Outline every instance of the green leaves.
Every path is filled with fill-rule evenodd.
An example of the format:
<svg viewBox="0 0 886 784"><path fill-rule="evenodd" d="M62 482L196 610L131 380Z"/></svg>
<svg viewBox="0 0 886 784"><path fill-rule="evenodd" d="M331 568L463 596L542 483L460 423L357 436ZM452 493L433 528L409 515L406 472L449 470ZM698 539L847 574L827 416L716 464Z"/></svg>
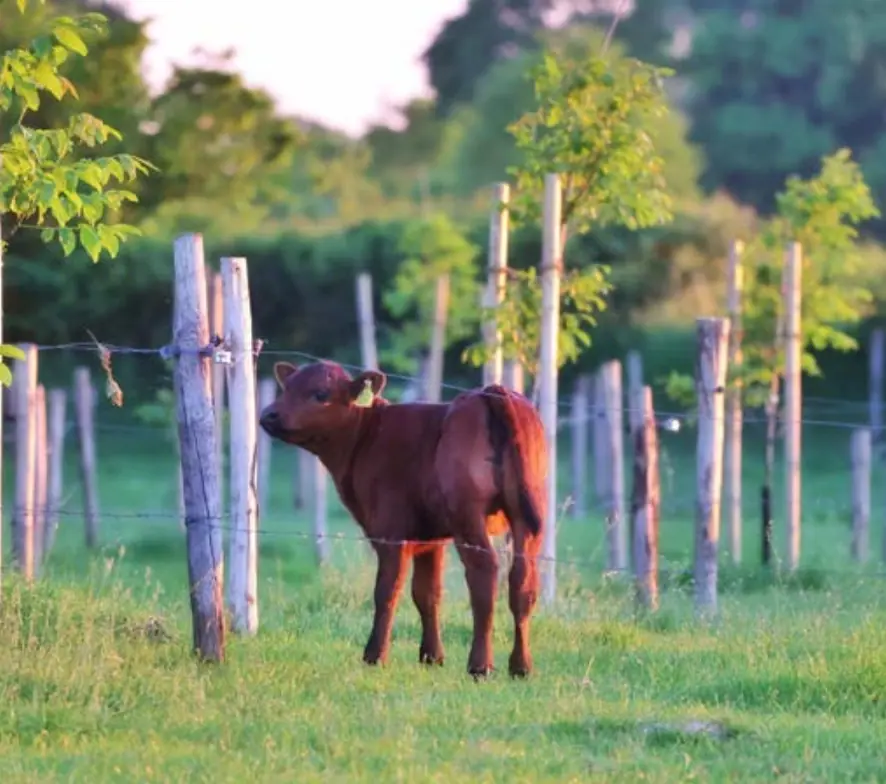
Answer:
<svg viewBox="0 0 886 784"><path fill-rule="evenodd" d="M533 376L537 371L540 336L542 291L536 268L524 270L508 270L505 299L498 308L482 308L482 320L494 320L502 338L502 351L504 358L518 361ZM606 309L606 296L611 289L608 267L600 265L583 270L573 270L563 275L561 281L560 324L557 363L559 368L577 359L583 349L591 346L591 330L597 323L596 316ZM490 350L481 339L463 351L462 360L479 367L489 359Z"/></svg>
<svg viewBox="0 0 886 784"><path fill-rule="evenodd" d="M544 175L557 171L563 175L563 224L581 232L593 226L617 224L633 229L664 223L671 219L671 202L663 175L664 161L656 150L657 128L668 110L660 79L672 72L630 59L607 60L597 57L575 60L547 51L530 71L538 106L509 127L524 161L508 171L516 177L519 195L514 204L523 220L539 220Z"/></svg>
<svg viewBox="0 0 886 784"><path fill-rule="evenodd" d="M842 326L858 322L868 313L873 297L861 275L857 244L857 225L880 215L859 168L847 148L822 158L819 175L806 180L793 176L789 177L783 190L776 195L777 213L764 227L760 237L746 251L744 334L744 379L749 397L761 399L775 374L782 375L784 361L781 337L783 314L782 272L786 244L796 241L801 244L803 256L801 302L802 372L814 376L822 374L814 353L829 348L841 351L857 351L857 341L841 330Z"/></svg>
<svg viewBox="0 0 886 784"><path fill-rule="evenodd" d="M12 376L11 371L7 364L2 362L3 358L9 359L24 360L25 356L24 352L15 345L5 344L0 344L0 385L8 387L12 384Z"/></svg>
<svg viewBox="0 0 886 784"><path fill-rule="evenodd" d="M0 146L0 213L11 213L25 226L30 219L43 228L41 237L46 243L57 237L65 256L71 255L79 242L93 261L97 261L104 250L116 257L121 242L139 231L127 225L109 226L102 223L108 212L118 212L124 203L138 201L131 190L107 188L112 182L127 184L154 168L145 160L126 154L110 157L74 157L85 148L97 148L112 139L122 139L120 132L87 112L71 116L65 128L39 129L29 127L22 122L26 111L39 109L41 92L48 92L59 101L67 94L76 95L75 87L58 72L70 53L85 56L88 52L84 38L106 32L106 19L101 14L89 13L76 18L61 16L53 20L50 36L40 36L28 50L18 49L4 53L0 62L0 123L6 125L4 111L18 106L22 109L18 121L12 123L8 141ZM19 10L25 12L27 2L19 2Z"/></svg>
<svg viewBox="0 0 886 784"><path fill-rule="evenodd" d="M401 326L389 336L389 344L382 358L404 372L415 371L413 354L428 345L432 323L437 279L444 274L449 276L449 301L446 330L446 346L476 332L481 288L477 281L477 250L445 215L436 215L426 220L415 221L407 227L400 244L400 250L407 256L399 267L392 289L384 294L384 305L392 316L403 320Z"/></svg>

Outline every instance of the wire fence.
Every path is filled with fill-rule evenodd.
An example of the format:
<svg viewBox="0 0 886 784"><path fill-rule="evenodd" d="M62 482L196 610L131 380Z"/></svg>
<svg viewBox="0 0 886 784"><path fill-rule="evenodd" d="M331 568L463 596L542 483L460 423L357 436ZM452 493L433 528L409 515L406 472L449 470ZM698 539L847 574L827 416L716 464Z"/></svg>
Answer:
<svg viewBox="0 0 886 784"><path fill-rule="evenodd" d="M865 419L870 407L869 402L856 399L809 397L804 400L803 426L833 430L853 430L867 425ZM581 558L557 555L553 557L538 556L541 561L602 571L602 575L618 573L602 568L600 563L601 549L605 546L606 522L604 505L598 499L588 502L589 519L578 520L561 513L557 530L573 526L593 524L598 511L603 523L594 534L600 538L594 551ZM196 525L205 524L230 534L234 532L228 515L184 521L179 510L143 509L138 510L106 509L100 512L100 519L132 523L156 523L162 520ZM180 354L168 347L136 347L90 342L73 342L38 346L39 352L76 352L112 358L116 355L154 356L169 360ZM274 528L260 523L257 533L260 537L279 538L315 543L322 539L331 542L367 542L381 546L411 546L418 543L410 540L371 539L360 533L333 532L318 536L317 532L290 528ZM690 491L676 491L673 481L674 469L668 467L667 442L663 443L661 515L664 521L682 514L690 519L697 502ZM808 516L827 515L846 523L851 515L848 443L847 438L845 502L835 498L832 494L804 499L804 509ZM170 433L170 424L119 422L110 422L100 419L95 422L97 432L132 435ZM691 421L691 411L656 409L656 416L663 430L676 432L671 423ZM296 350L266 350L259 344L260 355L313 362L323 361L327 358ZM558 400L561 429L573 422L575 402L571 396ZM34 510L67 519L85 516L85 509L64 507ZM765 416L748 412L744 416L743 427L751 428L767 423ZM886 519L886 499L871 503L871 519ZM389 379L412 384L419 382L418 376L386 372ZM659 569L685 570L685 563L670 562L660 557ZM456 393L478 389L444 382L443 389ZM886 576L886 572L868 570L845 573L879 577ZM349 371L363 370L358 364L338 363ZM212 346L194 352L205 356ZM66 424L69 431L76 426L70 419ZM847 525L846 550L849 546L849 533ZM630 409L622 406L626 419ZM858 415L853 420L842 414ZM581 417L591 419L586 410Z"/></svg>
<svg viewBox="0 0 886 784"><path fill-rule="evenodd" d="M803 397L803 425L844 429L855 429L866 425L866 421L826 416L838 408L845 413L867 414L870 409L870 401L850 398L826 397ZM212 343L207 347L191 350L166 345L158 347L137 347L85 341L56 344L38 344L38 352L68 351L114 356L154 356L166 360L189 353L205 356L212 352ZM298 359L309 362L335 361L329 358L294 349L280 350L268 350L263 347L263 342L259 340L252 354L283 359ZM656 407L656 417L660 420L671 420L677 422L691 421L693 414L685 410L665 407ZM767 423L767 417L761 413L762 407L753 407L745 412L743 422L745 426L761 425ZM560 419L560 425L572 421L572 412L576 404L573 397L558 398L558 410L565 413ZM423 380L419 376L385 371L387 379L415 385ZM443 381L442 387L445 391L459 393L478 390L477 386L470 387ZM348 371L361 371L365 369L360 365L344 362L336 362ZM634 411L628 404L621 407L626 416ZM237 352L225 351L236 362Z"/></svg>

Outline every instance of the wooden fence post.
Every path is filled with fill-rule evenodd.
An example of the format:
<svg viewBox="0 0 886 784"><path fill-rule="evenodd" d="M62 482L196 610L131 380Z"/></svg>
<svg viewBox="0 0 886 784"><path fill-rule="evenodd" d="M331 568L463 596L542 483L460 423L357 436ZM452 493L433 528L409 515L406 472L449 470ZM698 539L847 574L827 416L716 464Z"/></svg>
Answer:
<svg viewBox="0 0 886 784"><path fill-rule="evenodd" d="M624 571L627 567L625 524L624 457L624 425L621 363L614 359L604 364L601 368L602 390L602 405L604 412L603 448L604 458L608 463L605 475L608 480L608 484L605 489L605 506L607 517L607 570Z"/></svg>
<svg viewBox="0 0 886 784"><path fill-rule="evenodd" d="M216 447L219 476L219 495L221 508L225 508L224 477L224 447L225 441L223 424L225 405L225 366L220 363L213 363L212 370L212 393L214 417L217 436ZM210 334L221 337L224 333L224 295L222 273L214 272L211 277L210 318Z"/></svg>
<svg viewBox="0 0 886 784"><path fill-rule="evenodd" d="M38 352L35 344L20 344L19 348L25 353L25 359L17 366L16 393L16 468L15 523L13 541L13 556L16 567L29 582L34 576L34 519L36 451L36 412L35 408L38 371Z"/></svg>
<svg viewBox="0 0 886 784"><path fill-rule="evenodd" d="M494 187L492 212L490 217L487 285L485 293L485 303L488 308L499 308L504 300L506 291L509 216L508 207L510 187L507 183L497 183ZM491 356L483 366L483 385L501 384L503 376L503 358L501 342L502 337L496 320L493 319L484 324L484 335L487 349L491 351Z"/></svg>
<svg viewBox="0 0 886 784"><path fill-rule="evenodd" d="M608 446L605 395L604 371L601 365L594 376L592 406L592 429L594 476L594 488L597 506L605 510L608 503L608 497L610 458L607 453Z"/></svg>
<svg viewBox="0 0 886 784"><path fill-rule="evenodd" d="M3 407L4 397L3 392L8 390L0 389L0 555L3 551L3 521L5 517L3 511L3 484L2 482L3 470ZM3 243L2 221L0 221L0 343L3 342ZM2 557L0 557L0 588L2 588ZM14 374L21 371L12 370Z"/></svg>
<svg viewBox="0 0 886 784"><path fill-rule="evenodd" d="M732 562L737 565L741 562L742 552L742 444L743 440L742 383L737 374L733 373L735 377L730 380L726 395L725 444L725 494L728 513L728 540ZM742 307L743 275L742 258L743 246L740 241L734 241L730 247L728 265L727 296L727 308L730 321L730 332L728 366L734 370L740 369L742 362Z"/></svg>
<svg viewBox="0 0 886 784"><path fill-rule="evenodd" d="M442 396L445 338L449 300L449 274L444 274L437 279L434 311L427 371L425 378L425 384L424 399L429 402L441 402Z"/></svg>
<svg viewBox="0 0 886 784"><path fill-rule="evenodd" d="M558 382L558 338L560 315L560 279L562 268L562 184L558 174L546 174L544 181L543 241L541 270L542 304L541 314L538 383L540 416L545 430L548 456L547 491L547 513L542 550L544 561L541 568L543 602L549 605L554 601L556 592L557 456Z"/></svg>
<svg viewBox="0 0 886 784"><path fill-rule="evenodd" d="M587 463L590 396L591 377L582 374L576 381L572 398L570 422L572 427L572 498L571 517L578 519L584 519L588 515L586 487L588 483Z"/></svg>
<svg viewBox="0 0 886 784"><path fill-rule="evenodd" d="M85 367L77 367L74 373L74 398L80 459L80 474L84 503L85 540L87 548L94 549L98 544L99 512L94 417L95 399L89 369Z"/></svg>
<svg viewBox="0 0 886 784"><path fill-rule="evenodd" d="M660 485L657 429L651 388L645 385L642 396L642 424L634 433L634 479L632 499L633 559L636 584L636 596L639 607L646 610L655 611L658 607L659 598L658 587L658 554L660 507Z"/></svg>
<svg viewBox="0 0 886 784"><path fill-rule="evenodd" d="M258 435L257 458L257 465L258 504L259 514L263 519L268 520L270 492L271 469L273 446L272 439L262 430ZM274 402L277 390L275 380L271 378L263 378L258 383L258 411L262 411L266 407Z"/></svg>
<svg viewBox="0 0 886 784"><path fill-rule="evenodd" d="M301 508L307 509L312 508L313 502L313 486L311 460L314 458L310 453L305 450L300 448L296 448L296 458L298 469L298 480L299 496L301 500Z"/></svg>
<svg viewBox="0 0 886 784"><path fill-rule="evenodd" d="M318 562L321 566L329 560L329 545L327 525L328 521L328 502L327 487L328 475L325 467L317 457L311 455L312 485L315 550Z"/></svg>
<svg viewBox="0 0 886 784"><path fill-rule="evenodd" d="M869 401L870 425L873 435L874 443L878 444L882 441L883 429L883 392L884 370L884 358L886 358L886 332L883 328L879 327L871 331L869 346Z"/></svg>
<svg viewBox="0 0 886 784"><path fill-rule="evenodd" d="M48 401L48 450L47 509L45 523L43 552L44 562L48 557L54 544L60 516L63 484L64 447L66 431L66 414L67 392L62 389L54 389L49 392Z"/></svg>
<svg viewBox="0 0 886 784"><path fill-rule="evenodd" d="M861 428L853 431L851 438L852 509L852 530L851 553L853 559L860 563L864 563L868 560L871 492L871 469L872 435L870 428Z"/></svg>
<svg viewBox="0 0 886 784"><path fill-rule="evenodd" d="M48 492L47 408L45 387L39 383L35 389L34 404L35 428L34 503L33 532L33 558L35 579L41 575L45 556L44 549Z"/></svg>
<svg viewBox="0 0 886 784"><path fill-rule="evenodd" d="M631 442L633 445L635 432L644 425L643 418L644 392L642 357L638 351L632 350L627 353L626 360L628 415L629 428L631 436Z"/></svg>
<svg viewBox="0 0 886 784"><path fill-rule="evenodd" d="M628 442L632 450L636 444L635 436L637 431L644 426L643 415L644 397L643 370L642 357L638 351L632 350L627 353L626 360L628 422L629 433ZM626 533L629 540L627 547L627 553L633 563L634 547L634 527L631 520L626 520Z"/></svg>
<svg viewBox="0 0 886 784"><path fill-rule="evenodd" d="M360 337L361 355L361 362L364 368L373 369L378 367L375 325L372 292L372 276L368 273L359 273L356 279L356 288L358 321Z"/></svg>
<svg viewBox="0 0 886 784"><path fill-rule="evenodd" d="M502 384L507 388L511 389L521 394L524 394L524 370L522 364L515 360L507 360L503 362Z"/></svg>
<svg viewBox="0 0 886 784"><path fill-rule="evenodd" d="M696 323L698 354L696 370L696 388L698 415L697 456L697 498L695 552L695 601L697 610L702 613L716 613L717 603L719 531L722 482L722 470L726 371L728 359L728 342L730 327L728 319L712 318L699 318Z"/></svg>
<svg viewBox="0 0 886 784"><path fill-rule="evenodd" d="M228 602L232 631L252 635L258 630L257 547L258 508L256 492L257 470L256 397L252 323L247 262L245 258L226 257L221 259L224 297L224 331L233 359L228 378L228 400L230 415L230 514ZM275 381L268 378L270 391L273 400ZM264 488L267 494L267 475Z"/></svg>
<svg viewBox="0 0 886 784"><path fill-rule="evenodd" d="M209 332L206 296L205 267L202 236L196 233L178 236L174 245L176 307L173 343L179 354L174 373L178 428L184 481L188 569L193 627L193 649L203 661L224 661L225 647L225 624L222 593L224 564L221 531L222 518L219 494L215 426L210 387L211 372L210 359L201 352L208 346Z"/></svg>
<svg viewBox="0 0 886 784"><path fill-rule="evenodd" d="M800 243L794 242L788 246L785 262L786 299L785 306L785 443L786 529L787 538L785 559L788 571L795 571L799 564L801 540L801 432L802 428L801 353L801 284L802 250Z"/></svg>

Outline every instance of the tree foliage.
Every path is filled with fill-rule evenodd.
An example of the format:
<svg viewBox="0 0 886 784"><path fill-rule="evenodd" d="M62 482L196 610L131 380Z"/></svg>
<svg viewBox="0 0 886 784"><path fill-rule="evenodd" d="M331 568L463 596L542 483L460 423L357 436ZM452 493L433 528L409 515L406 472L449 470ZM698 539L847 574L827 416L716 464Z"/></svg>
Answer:
<svg viewBox="0 0 886 784"><path fill-rule="evenodd" d="M857 283L859 258L856 242L859 224L880 215L861 172L848 149L841 149L822 159L820 173L809 180L795 176L788 178L783 190L776 195L777 214L766 225L757 242L750 247L743 321L744 370L742 374L751 401L759 400L775 374L780 377L784 373L782 285L785 246L790 242L800 242L803 254L801 277L801 365L803 374L819 375L821 371L814 353L830 348L841 352L858 349L857 341L845 331L847 326L858 322L865 316L872 301L871 291Z"/></svg>
<svg viewBox="0 0 886 784"><path fill-rule="evenodd" d="M42 227L41 238L47 242L57 238L66 256L71 254L79 243L95 263L104 251L116 257L122 242L139 231L133 226L105 220L120 210L124 202L138 200L134 192L114 185L129 183L148 171L151 164L136 156L124 154L95 157L75 157L76 153L100 147L111 138L122 139L120 132L88 113L73 114L61 128L39 128L27 125L28 113L40 110L42 93L48 93L59 102L69 95L77 97L76 87L60 70L71 57L88 55L86 40L106 32L106 19L100 14L90 13L77 17L59 16L26 48L15 48L5 51L0 59L0 127L10 126L8 139L0 145L0 215L10 215L17 227ZM8 385L12 379L7 367L0 364L0 382ZM2 356L21 356L15 348L4 346ZM20 14L28 11L28 0L16 0Z"/></svg>
<svg viewBox="0 0 886 784"><path fill-rule="evenodd" d="M441 115L448 116L456 106L471 102L478 82L496 62L514 56L520 51L537 45L535 33L544 26L543 15L554 4L549 0L469 0L463 13L447 20L422 57L428 70L429 81L436 94L436 106Z"/></svg>
<svg viewBox="0 0 886 784"><path fill-rule="evenodd" d="M509 270L505 299L498 308L482 308L481 318L494 319L502 335L501 347L504 360L517 360L531 375L537 375L541 334L542 291L535 266L525 270ZM597 315L606 309L606 296L611 288L608 278L609 267L597 265L586 271L572 270L562 275L560 287L560 322L557 359L558 367L577 360L583 349L591 346L591 329L597 325ZM463 360L478 367L488 360L488 348L483 341L477 341L463 351Z"/></svg>
<svg viewBox="0 0 886 784"><path fill-rule="evenodd" d="M520 155L519 163L510 169L518 187L513 209L518 221L540 220L544 177L555 172L562 178L563 194L561 234L564 247L570 233L614 225L635 229L665 223L672 218L661 158L656 148L656 123L668 114L660 81L665 72L637 61L611 61L595 56L577 59L547 50L530 70L536 106L509 127ZM591 345L590 328L596 324L596 314L605 311L609 268L591 264L586 269L573 271L563 281L558 367L578 358L581 347ZM512 274L503 306L484 310L484 318L492 318L505 338L507 355L535 368L540 336L541 290L534 270ZM476 365L486 361L489 349L478 342L464 356Z"/></svg>
<svg viewBox="0 0 886 784"><path fill-rule="evenodd" d="M886 3L882 0L847 0L836 5L830 0L740 0L731 3L689 0L694 16L691 56L678 67L691 84L689 108L693 119L692 138L703 147L707 161L703 184L709 189L725 187L739 199L768 213L775 208L775 194L789 175L814 176L821 156L844 146L854 151L878 200L886 196L886 172L882 134L882 107L886 98L886 84L880 76L886 54Z"/></svg>
<svg viewBox="0 0 886 784"><path fill-rule="evenodd" d="M868 315L873 298L860 265L863 256L857 242L859 225L880 215L862 173L847 148L822 158L818 175L808 179L790 176L776 198L777 211L743 252L744 284L742 320L742 366L730 369L730 380L741 382L745 398L750 405L771 404L772 388L784 374L784 290L785 248L789 242L799 242L802 249L801 288L801 371L810 377L822 374L816 353L828 349L844 352L857 350L857 341L846 329ZM667 393L674 399L686 404L692 400L690 380L674 372L667 381Z"/></svg>
<svg viewBox="0 0 886 784"><path fill-rule="evenodd" d="M670 72L635 60L611 61L598 56L579 61L546 52L531 72L537 106L509 127L522 158L511 170L519 193L517 207L523 218L538 219L545 174L557 172L563 176L563 225L578 232L611 224L624 225L632 229L656 225L671 219L671 202L664 177L664 162L656 147L657 125L669 113L661 82Z"/></svg>
<svg viewBox="0 0 886 784"><path fill-rule="evenodd" d="M399 267L390 289L384 296L384 304L388 311L400 324L386 336L388 344L382 352L382 358L398 369L408 372L415 372L416 358L428 345L433 322L437 279L444 274L449 277L449 299L444 346L448 346L473 334L477 330L481 289L477 279L477 250L445 215L437 215L407 224L398 249L405 257Z"/></svg>
<svg viewBox="0 0 886 784"><path fill-rule="evenodd" d="M474 101L453 115L449 123L464 126L453 154L452 167L456 185L461 192L469 192L505 177L509 168L520 164L523 157L509 128L522 117L538 107L532 76L533 70L539 66L543 53L552 54L566 62L592 59L601 51L605 42L605 32L586 23L539 34L539 40L544 46L543 51L531 50L495 64L477 85ZM698 200L697 183L702 166L699 152L687 142L688 119L668 102L668 111L655 122L655 148L663 164L663 176L674 199ZM622 47L616 41L606 51L606 61L611 69L628 67Z"/></svg>

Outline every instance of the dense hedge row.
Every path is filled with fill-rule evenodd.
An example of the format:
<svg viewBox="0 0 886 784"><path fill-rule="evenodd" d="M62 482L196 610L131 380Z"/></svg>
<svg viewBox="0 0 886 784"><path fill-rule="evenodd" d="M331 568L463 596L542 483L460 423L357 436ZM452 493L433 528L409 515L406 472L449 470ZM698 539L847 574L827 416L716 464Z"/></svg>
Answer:
<svg viewBox="0 0 886 784"><path fill-rule="evenodd" d="M268 350L296 350L355 363L359 361L354 278L359 271L370 271L375 281L375 303L380 342L399 325L385 312L381 299L403 258L398 246L405 224L396 221L367 223L322 236L289 233L271 237L247 237L215 242L207 236L207 256L214 267L222 255L242 255L248 258L255 335L266 339ZM171 242L144 239L124 245L118 258L95 265L79 253L64 261L53 247L46 248L34 234L22 232L13 238L5 260L6 326L8 339L55 343L86 340L89 329L101 340L120 345L159 346L170 340L173 258ZM688 290L706 286L717 301L722 283L722 261L731 228L726 221L684 214L668 227L639 233L610 230L574 240L567 250L568 267L595 261L611 264L616 285L609 311L599 325L593 346L582 359L579 367L590 368L606 357L621 356L628 347L643 348L647 340L660 347L654 331L638 329L638 318L662 302L678 299ZM535 227L513 231L510 246L510 263L519 268L538 263L541 242ZM116 362L137 390L164 383L162 362L144 359L125 361ZM459 366L460 346L453 346L447 361L447 378L470 383L477 378L473 370ZM487 238L487 227L479 222L467 231L477 250L478 275L482 274ZM71 363L66 357L44 355L45 372L67 372ZM691 365L691 335L683 334L677 354ZM564 372L564 384L575 373L575 367ZM696 314L684 312L685 324ZM650 355L651 367L660 364Z"/></svg>

